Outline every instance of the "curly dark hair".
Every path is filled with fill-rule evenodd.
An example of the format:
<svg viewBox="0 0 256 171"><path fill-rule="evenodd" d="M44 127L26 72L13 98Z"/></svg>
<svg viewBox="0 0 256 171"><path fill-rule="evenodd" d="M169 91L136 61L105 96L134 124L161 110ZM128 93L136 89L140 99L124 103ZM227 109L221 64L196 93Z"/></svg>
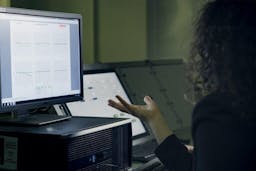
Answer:
<svg viewBox="0 0 256 171"><path fill-rule="evenodd" d="M199 18L196 23L194 38L191 50L191 56L188 62L188 78L191 83L194 100L197 101L210 93L218 91L231 93L237 99L242 103L252 104L256 105L256 38L256 2L252 0L217 0L212 2L208 2L200 12Z"/></svg>

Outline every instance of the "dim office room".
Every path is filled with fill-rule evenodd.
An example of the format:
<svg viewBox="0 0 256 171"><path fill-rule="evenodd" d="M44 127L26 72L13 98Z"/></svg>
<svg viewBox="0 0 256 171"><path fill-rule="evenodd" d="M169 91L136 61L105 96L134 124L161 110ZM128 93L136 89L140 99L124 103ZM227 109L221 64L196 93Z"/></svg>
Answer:
<svg viewBox="0 0 256 171"><path fill-rule="evenodd" d="M80 67L79 94L79 98L75 97L60 99L53 97L45 97L36 111L61 116L68 114L68 118L52 123L34 126L7 124L1 125L0 138L0 170L43 170L47 169L70 170L160 170L196 171L227 170L255 170L255 147L256 139L251 136L256 128L254 121L254 93L250 93L256 81L252 78L256 71L253 57L256 53L254 49L256 39L252 30L256 25L251 16L255 15L256 4L255 0L110 0L77 0L73 1L63 0L0 0L0 6L10 8L14 15L18 14L36 17L41 17L59 19L73 28L73 18L79 22L79 35L71 31L69 37L78 36L70 39L71 54L73 48L79 51ZM27 148L32 145L33 141L39 145L46 144L50 147L38 152L34 146L34 153L27 152ZM12 116L12 110L3 108L4 117ZM38 160L33 159L34 164L29 162L29 155L38 155ZM72 40L79 40L78 50L72 44ZM8 143L14 144L14 150L6 147ZM71 65L71 74L73 78L74 73ZM29 100L29 109L33 108ZM12 156L6 154L8 149ZM45 158L49 158L45 162L41 161ZM5 14L8 10L1 9ZM238 57L244 55L244 60ZM21 131L14 131L21 127ZM60 139L53 135L59 135ZM24 11L15 10L20 8Z"/></svg>

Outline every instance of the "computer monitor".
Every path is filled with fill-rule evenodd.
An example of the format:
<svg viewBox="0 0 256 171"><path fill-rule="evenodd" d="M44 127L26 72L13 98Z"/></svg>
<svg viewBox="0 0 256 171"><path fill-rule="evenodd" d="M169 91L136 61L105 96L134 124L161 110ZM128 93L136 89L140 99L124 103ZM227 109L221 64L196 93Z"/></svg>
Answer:
<svg viewBox="0 0 256 171"><path fill-rule="evenodd" d="M54 12L13 8L0 8L0 78L0 85L1 89L0 94L0 113L13 112L22 113L25 109L25 113L30 109L74 101L83 100L82 64L81 59L81 25L82 19L81 15L77 14Z"/></svg>
<svg viewBox="0 0 256 171"><path fill-rule="evenodd" d="M127 113L121 112L107 105L108 103L108 99L115 99L115 96L118 95L122 96L127 102L131 103L130 99L123 86L118 76L114 70L108 69L106 70L95 70L85 71L83 76L84 84L84 93L85 97L84 101L67 103L67 107L73 116L97 117L118 118L128 118L132 119L132 134L133 138L138 138L142 136L148 134L145 126L140 119Z"/></svg>

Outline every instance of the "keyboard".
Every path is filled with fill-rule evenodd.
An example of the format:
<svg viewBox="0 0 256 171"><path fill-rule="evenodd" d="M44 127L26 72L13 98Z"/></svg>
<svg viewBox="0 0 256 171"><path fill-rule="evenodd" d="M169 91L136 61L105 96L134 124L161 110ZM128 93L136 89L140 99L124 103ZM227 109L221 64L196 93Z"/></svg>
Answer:
<svg viewBox="0 0 256 171"><path fill-rule="evenodd" d="M155 141L157 140L152 139L152 140L147 141L143 143L133 146L133 151L132 149L133 155L133 160L137 161L146 162L150 160L155 157L154 151L158 145L159 144Z"/></svg>
<svg viewBox="0 0 256 171"><path fill-rule="evenodd" d="M157 157L154 158L140 166L132 170L135 171L168 171Z"/></svg>

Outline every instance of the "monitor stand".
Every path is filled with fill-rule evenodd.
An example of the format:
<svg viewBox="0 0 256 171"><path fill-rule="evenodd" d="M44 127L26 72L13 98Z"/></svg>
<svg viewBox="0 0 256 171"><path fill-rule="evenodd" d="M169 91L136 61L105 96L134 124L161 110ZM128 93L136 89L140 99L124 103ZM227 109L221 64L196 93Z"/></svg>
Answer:
<svg viewBox="0 0 256 171"><path fill-rule="evenodd" d="M33 126L37 126L44 125L61 121L66 120L71 118L71 116L69 115L60 115L54 114L36 113L30 114L28 110L20 110L16 112L11 114L11 116L5 118L1 118L0 120L0 124L6 124L17 125L21 125L26 126L24 125Z"/></svg>

